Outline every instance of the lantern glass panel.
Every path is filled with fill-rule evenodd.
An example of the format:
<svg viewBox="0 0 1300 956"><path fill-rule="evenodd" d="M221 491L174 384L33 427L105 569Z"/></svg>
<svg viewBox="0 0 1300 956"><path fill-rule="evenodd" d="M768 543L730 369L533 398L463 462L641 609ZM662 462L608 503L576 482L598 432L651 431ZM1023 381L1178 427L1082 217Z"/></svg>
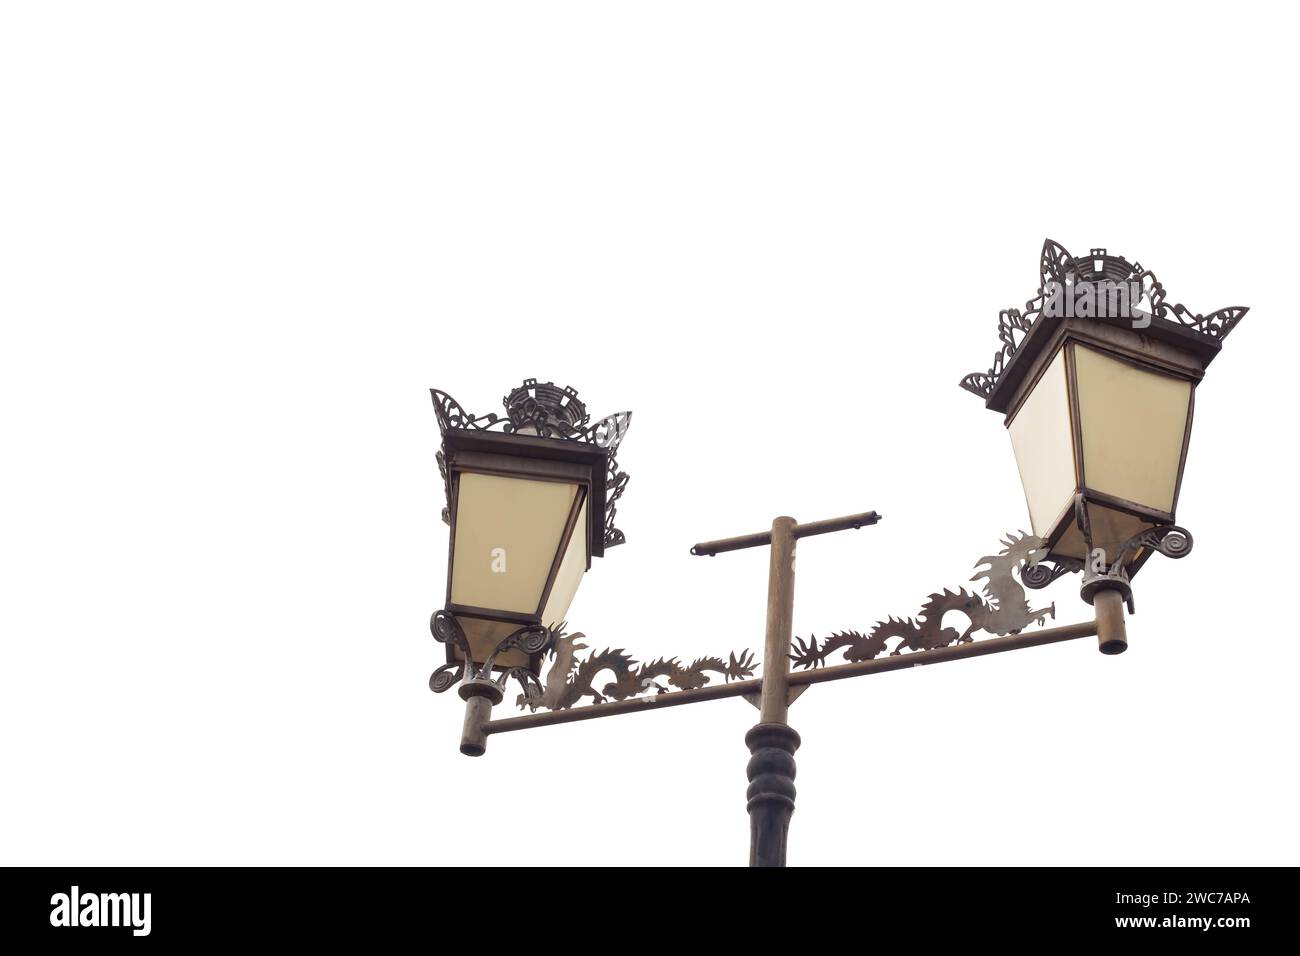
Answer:
<svg viewBox="0 0 1300 956"><path fill-rule="evenodd" d="M1064 352L1058 353L1015 414L1008 427L1029 510L1034 535L1047 536L1064 510L1071 505L1077 487L1071 421Z"/></svg>
<svg viewBox="0 0 1300 956"><path fill-rule="evenodd" d="M453 604L515 614L537 615L552 568L565 546L570 519L579 490L579 484L465 472L458 476L450 600Z"/></svg>
<svg viewBox="0 0 1300 956"><path fill-rule="evenodd" d="M549 628L562 623L589 564L588 547L590 538L587 530L588 512L587 502L583 500L573 532L570 537L541 617L541 623Z"/></svg>
<svg viewBox="0 0 1300 956"><path fill-rule="evenodd" d="M1180 471L1192 389L1191 382L1137 366L1084 346L1076 345L1074 357L1083 458L1083 476L1085 488L1165 513L1173 512Z"/></svg>

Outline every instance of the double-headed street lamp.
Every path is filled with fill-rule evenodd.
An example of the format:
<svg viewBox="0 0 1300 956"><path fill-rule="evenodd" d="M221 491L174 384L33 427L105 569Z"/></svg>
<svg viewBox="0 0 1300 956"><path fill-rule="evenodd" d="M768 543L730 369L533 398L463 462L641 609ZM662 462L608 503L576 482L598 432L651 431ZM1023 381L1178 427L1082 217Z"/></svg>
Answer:
<svg viewBox="0 0 1300 956"><path fill-rule="evenodd" d="M1025 491L1032 533L1008 535L1000 551L976 562L982 595L960 588L931 594L914 617L888 617L866 632L850 630L804 639L792 634L795 547L800 538L875 524L875 511L804 524L779 516L768 531L694 545L692 554L707 556L760 545L769 547L767 619L760 678L750 652L638 662L621 649L581 655L583 634L565 632L566 611L591 560L624 540L614 523L616 503L629 480L614 458L631 418L626 411L592 423L575 390L528 380L504 398L505 414L471 415L446 393L432 391L443 446L437 455L447 497L443 518L451 525L446 604L432 616L431 630L448 654L428 682L436 693L457 685L466 705L460 751L482 756L490 734L742 695L760 709L760 721L747 735L752 865L784 865L799 736L787 723L788 706L811 684L1093 636L1104 654L1127 649L1124 608L1134 611L1131 580L1154 552L1180 558L1191 550L1192 535L1173 523L1190 436L1195 386L1246 309L1238 306L1203 315L1168 303L1154 274L1101 248L1076 257L1049 239L1042 248L1038 294L1022 309L1003 310L999 320L1000 348L989 371L966 376L960 384L1004 416ZM1082 571L1081 597L1095 608L1093 621L1042 629L1056 607L1033 608L1026 593L1073 571ZM520 716L492 719L511 677L518 683ZM977 630L995 636L975 643Z"/></svg>

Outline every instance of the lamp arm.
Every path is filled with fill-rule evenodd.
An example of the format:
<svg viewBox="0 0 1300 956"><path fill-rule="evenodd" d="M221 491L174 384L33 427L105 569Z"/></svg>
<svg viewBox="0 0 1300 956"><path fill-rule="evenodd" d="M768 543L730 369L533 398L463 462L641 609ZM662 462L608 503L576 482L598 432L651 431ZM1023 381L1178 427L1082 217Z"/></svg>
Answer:
<svg viewBox="0 0 1300 956"><path fill-rule="evenodd" d="M866 634L855 631L836 632L823 640L794 638L788 656L798 670L788 675L789 690L798 692L812 684L1089 637L1099 633L1096 621L1020 633L1027 626L1055 616L1055 605L1032 610L1024 587L1036 588L1077 569L1068 559L1050 567L1039 558L1046 551L1042 539L1022 532L1005 535L999 553L978 559L972 581L984 581L983 597L962 588L932 594L915 618L887 618ZM516 703L533 713L491 721L490 710L472 717L464 753L482 754L487 735L498 733L739 696L757 699L763 688L751 651L697 659L687 666L674 657L639 663L620 647L581 656L583 633L566 634L562 625L546 634L552 665L542 681L528 673ZM809 535L874 523L874 512L805 526ZM434 638L444 642L464 638L451 615L437 611L433 622ZM710 554L763 543L754 535L696 546L695 553ZM957 610L970 622L963 632L945 625L945 614ZM843 650L843 662L826 667L828 655ZM974 642L972 634L980 629L996 636ZM483 672L472 673L467 683L485 683ZM575 707L587 696L595 703ZM523 638L518 631L506 641ZM446 687L456 681L448 675ZM723 677L713 684L712 675Z"/></svg>
<svg viewBox="0 0 1300 956"><path fill-rule="evenodd" d="M1028 648L1096 636L1097 624L1089 621L1003 637L870 660L795 672L788 675L788 683L792 689L814 684ZM484 736L489 735L728 698L754 695L761 692L762 680L758 678L706 686L696 689L626 699L567 709L535 713L489 721L482 726Z"/></svg>

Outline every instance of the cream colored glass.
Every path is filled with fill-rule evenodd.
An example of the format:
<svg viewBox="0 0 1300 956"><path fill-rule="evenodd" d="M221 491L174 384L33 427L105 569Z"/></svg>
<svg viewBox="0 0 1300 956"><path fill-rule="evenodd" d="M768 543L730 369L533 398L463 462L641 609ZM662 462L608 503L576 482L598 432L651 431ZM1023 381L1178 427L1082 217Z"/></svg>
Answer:
<svg viewBox="0 0 1300 956"><path fill-rule="evenodd" d="M1008 427L1030 514L1032 528L1036 535L1046 536L1067 506L1071 504L1076 487L1071 421L1063 351L1059 352L1016 413Z"/></svg>
<svg viewBox="0 0 1300 956"><path fill-rule="evenodd" d="M578 489L577 484L469 473L459 475L451 596L452 603L507 612L536 614L551 568L563 544L563 535Z"/></svg>
<svg viewBox="0 0 1300 956"><path fill-rule="evenodd" d="M1083 482L1088 488L1164 512L1172 512L1178 477L1192 383L1137 367L1081 345L1075 345L1075 362L1083 454Z"/></svg>
<svg viewBox="0 0 1300 956"><path fill-rule="evenodd" d="M577 520L541 618L541 623L548 627L560 624L566 615L587 568L589 536L587 529L588 508L585 499L578 513Z"/></svg>

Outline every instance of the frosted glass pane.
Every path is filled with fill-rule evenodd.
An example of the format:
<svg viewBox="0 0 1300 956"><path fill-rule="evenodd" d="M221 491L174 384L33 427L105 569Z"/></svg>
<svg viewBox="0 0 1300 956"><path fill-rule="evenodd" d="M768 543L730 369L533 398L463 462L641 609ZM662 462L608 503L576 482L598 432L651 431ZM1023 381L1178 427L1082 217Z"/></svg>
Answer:
<svg viewBox="0 0 1300 956"><path fill-rule="evenodd" d="M560 624L564 618L586 571L589 536L587 529L588 503L584 500L579 512L576 524L541 618L541 623L548 627Z"/></svg>
<svg viewBox="0 0 1300 956"><path fill-rule="evenodd" d="M1088 488L1167 513L1173 509L1192 383L1131 365L1095 350L1077 344L1074 351L1083 444L1084 483Z"/></svg>
<svg viewBox="0 0 1300 956"><path fill-rule="evenodd" d="M577 484L466 473L459 476L451 593L452 603L495 610L533 614L537 613L547 578L561 548L564 530L578 490Z"/></svg>
<svg viewBox="0 0 1300 956"><path fill-rule="evenodd" d="M1064 357L1064 352L1059 352L1016 413L1008 427L1030 514L1031 525L1035 534L1045 536L1073 498L1076 488L1073 446Z"/></svg>

